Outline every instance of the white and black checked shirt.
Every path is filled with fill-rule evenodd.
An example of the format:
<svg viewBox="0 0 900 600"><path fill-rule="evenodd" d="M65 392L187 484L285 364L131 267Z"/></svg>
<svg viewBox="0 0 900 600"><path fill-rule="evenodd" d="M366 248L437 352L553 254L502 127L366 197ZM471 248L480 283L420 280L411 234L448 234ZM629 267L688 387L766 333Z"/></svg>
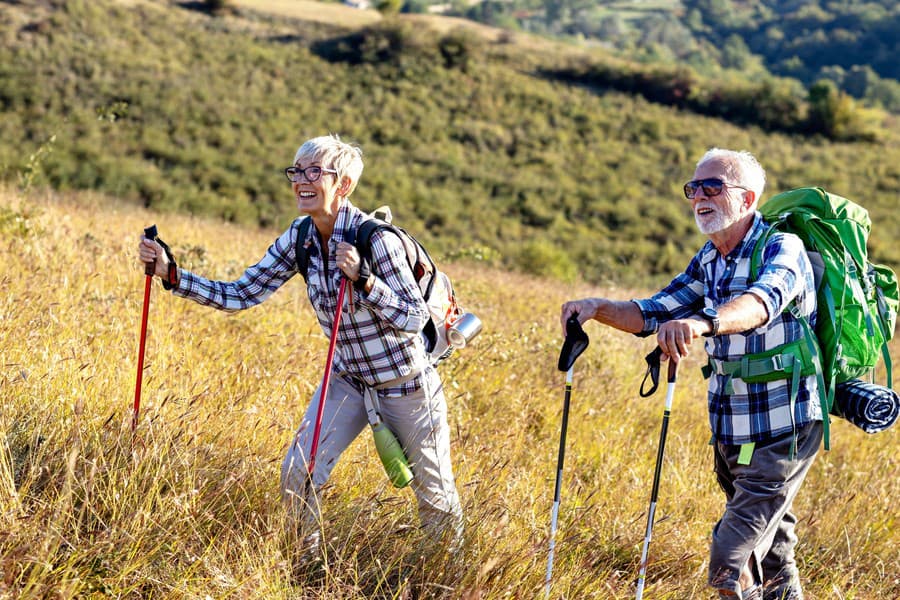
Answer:
<svg viewBox="0 0 900 600"><path fill-rule="evenodd" d="M376 386L424 371L428 365L423 338L420 334L429 317L428 309L409 266L403 244L396 235L377 230L372 237L372 270L376 275L374 286L368 294L355 290L348 282L347 297L353 294L353 302L344 306L336 345L334 373L346 372L353 378L370 386ZM248 268L238 280L230 282L209 280L185 270L180 271L180 281L173 293L205 305L231 312L249 308L262 302L296 274L295 242L302 218L298 218L268 249L261 260ZM310 227L306 245L309 257L307 293L323 331L330 338L337 305L337 299L342 274L336 266L336 246L367 217L346 199L339 208L333 233L328 243L328 265L323 264L321 243L315 227ZM401 384L381 391L384 396L398 396L413 392L421 387L420 377L414 377Z"/></svg>
<svg viewBox="0 0 900 600"><path fill-rule="evenodd" d="M643 336L655 333L663 322L697 315L705 306L717 307L745 293L752 293L765 303L769 318L767 322L752 330L728 335L720 335L707 339L705 347L710 357L725 361L740 360L744 355L759 353L802 338L804 334L801 323L785 308L793 299L814 328L816 299L813 271L800 239L793 234L775 233L770 237L764 249L759 276L754 279L750 276L751 257L757 242L768 227L757 211L753 224L741 243L724 258L709 240L691 260L686 270L650 299L635 300L644 318ZM790 380L785 379L764 383L749 384L738 378L714 374L710 378L708 397L710 427L717 441L732 445L763 441L794 430L822 417L815 374L801 378L792 419Z"/></svg>

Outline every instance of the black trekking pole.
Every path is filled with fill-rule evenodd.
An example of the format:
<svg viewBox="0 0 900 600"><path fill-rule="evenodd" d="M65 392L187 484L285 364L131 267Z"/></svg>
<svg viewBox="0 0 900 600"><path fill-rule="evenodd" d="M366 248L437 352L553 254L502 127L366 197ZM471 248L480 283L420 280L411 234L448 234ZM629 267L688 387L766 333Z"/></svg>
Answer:
<svg viewBox="0 0 900 600"><path fill-rule="evenodd" d="M674 394L676 380L677 364L670 356L668 360L667 387L664 409L649 508L647 525L640 563L640 569L637 583L636 600L642 600L648 560L649 546L651 539L658 494L663 459L668 426ZM644 380L644 383L648 374L653 377L653 386L648 392L644 392L642 383L640 395L646 397L653 394L658 386L659 366L662 350L658 347L646 357L648 364L648 370Z"/></svg>
<svg viewBox="0 0 900 600"><path fill-rule="evenodd" d="M551 527L547 568L545 580L546 597L549 598L551 585L556 533L561 491L562 473L564 461L566 436L569 410L573 380L573 366L576 359L582 354L589 344L589 339L583 330L576 313L569 318L566 323L566 335L558 362L558 369L567 373L561 428L553 506L551 513Z"/></svg>

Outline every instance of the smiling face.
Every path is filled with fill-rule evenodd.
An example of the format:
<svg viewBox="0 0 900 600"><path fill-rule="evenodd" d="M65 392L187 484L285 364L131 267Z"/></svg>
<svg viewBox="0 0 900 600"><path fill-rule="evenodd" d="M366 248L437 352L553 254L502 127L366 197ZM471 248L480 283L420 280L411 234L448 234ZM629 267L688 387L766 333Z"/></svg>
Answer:
<svg viewBox="0 0 900 600"><path fill-rule="evenodd" d="M695 220L700 231L705 235L719 234L733 227L747 217L752 203L746 202L746 194L754 194L732 185L724 185L720 194L711 197L706 195L701 185L697 190L696 194L691 201ZM693 176L693 180L702 180L708 178L717 178L728 183L737 184L742 183L731 179L728 173L731 171L721 160L715 159L706 162L698 166Z"/></svg>
<svg viewBox="0 0 900 600"><path fill-rule="evenodd" d="M336 214L340 203L342 188L337 178L337 174L331 171L330 167L314 157L299 157L294 166L306 171L297 176L296 180L291 183L299 212L316 217L326 214L331 215ZM311 167L319 167L323 169L317 178L307 170ZM310 182L310 176L315 180Z"/></svg>

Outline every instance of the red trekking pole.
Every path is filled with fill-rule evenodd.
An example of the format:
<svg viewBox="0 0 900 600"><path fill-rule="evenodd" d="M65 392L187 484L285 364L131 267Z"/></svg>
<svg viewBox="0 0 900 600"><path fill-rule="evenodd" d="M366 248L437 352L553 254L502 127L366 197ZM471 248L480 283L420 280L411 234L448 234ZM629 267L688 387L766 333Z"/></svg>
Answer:
<svg viewBox="0 0 900 600"><path fill-rule="evenodd" d="M145 263L145 287L141 323L139 349L132 422L131 427L133 433L136 428L139 415L143 368L148 317L150 294L152 281L152 277L155 272L155 263ZM156 226L152 225L144 230L144 237L155 240L158 234Z"/></svg>
<svg viewBox="0 0 900 600"><path fill-rule="evenodd" d="M342 277L338 295L336 312L333 325L321 389L319 402L308 464L308 483L312 480L321 429L324 407L329 389L330 379L338 332L348 279Z"/></svg>

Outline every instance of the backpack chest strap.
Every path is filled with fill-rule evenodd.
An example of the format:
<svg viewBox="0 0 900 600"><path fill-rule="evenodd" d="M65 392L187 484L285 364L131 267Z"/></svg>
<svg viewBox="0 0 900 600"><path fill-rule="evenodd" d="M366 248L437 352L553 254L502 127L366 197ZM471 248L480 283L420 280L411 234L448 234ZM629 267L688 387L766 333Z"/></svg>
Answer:
<svg viewBox="0 0 900 600"><path fill-rule="evenodd" d="M753 359L753 355L746 355L739 360L733 361L728 361L712 358L708 358L708 365L704 370L704 377L714 374L740 378L746 381L757 380L779 374L784 374L779 377L773 377L773 380L786 378L794 371L795 357L791 354L780 354L772 356Z"/></svg>
<svg viewBox="0 0 900 600"><path fill-rule="evenodd" d="M787 343L765 352L744 355L738 360L730 361L722 360L710 357L706 366L702 370L706 379L713 374L739 378L748 383L761 383L791 378L796 371L801 375L810 375L816 373L816 367L806 340L802 338L793 342Z"/></svg>

